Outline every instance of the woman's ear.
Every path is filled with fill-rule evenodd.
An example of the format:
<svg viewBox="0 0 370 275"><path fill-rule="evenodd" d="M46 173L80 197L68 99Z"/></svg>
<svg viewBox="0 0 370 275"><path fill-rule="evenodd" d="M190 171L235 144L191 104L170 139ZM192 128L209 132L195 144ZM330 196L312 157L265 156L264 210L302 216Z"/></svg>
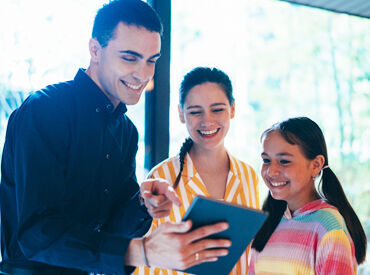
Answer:
<svg viewBox="0 0 370 275"><path fill-rule="evenodd" d="M178 105L179 118L182 123L185 123L185 119L184 116L183 111L180 105Z"/></svg>
<svg viewBox="0 0 370 275"><path fill-rule="evenodd" d="M101 47L100 43L94 38L91 38L89 41L89 49L92 63L98 63L100 59L100 55Z"/></svg>
<svg viewBox="0 0 370 275"><path fill-rule="evenodd" d="M317 155L312 161L313 168L312 173L312 177L316 177L320 172L325 162L325 157L322 155Z"/></svg>
<svg viewBox="0 0 370 275"><path fill-rule="evenodd" d="M231 113L230 117L231 119L234 118L235 114L235 101L231 107Z"/></svg>

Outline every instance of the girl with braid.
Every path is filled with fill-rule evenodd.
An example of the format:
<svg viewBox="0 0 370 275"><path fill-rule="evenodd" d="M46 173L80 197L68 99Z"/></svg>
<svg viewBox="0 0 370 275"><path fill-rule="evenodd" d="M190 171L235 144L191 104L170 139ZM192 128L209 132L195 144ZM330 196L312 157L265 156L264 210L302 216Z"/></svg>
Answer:
<svg viewBox="0 0 370 275"><path fill-rule="evenodd" d="M257 187L258 179L256 174L252 167L232 156L226 149L224 145L224 139L227 134L230 124L230 120L234 117L235 107L231 82L228 76L221 70L214 68L198 67L186 74L181 84L180 91L179 115L181 122L186 125L189 135L183 144L178 155L168 159L159 164L149 173L149 177L167 179L173 186L182 203L180 207L174 205L168 217L154 220L152 227L155 228L166 221L175 222L180 222L183 216L195 196L200 195L216 198L254 208L259 208L259 200ZM230 274L248 274L248 257L249 249L248 247L235 266ZM185 274L178 271L141 267L136 270L134 274ZM194 255L200 263L206 255L202 252Z"/></svg>
<svg viewBox="0 0 370 275"><path fill-rule="evenodd" d="M329 165L326 143L322 131L315 122L305 117L298 117L289 119L274 125L262 134L262 152L261 156L263 161L261 172L264 181L270 191L262 209L271 214L253 241L249 274L357 274L357 265L365 261L366 249L366 236L363 228L356 214L347 199L338 179ZM315 185L315 178L319 183L317 189Z"/></svg>

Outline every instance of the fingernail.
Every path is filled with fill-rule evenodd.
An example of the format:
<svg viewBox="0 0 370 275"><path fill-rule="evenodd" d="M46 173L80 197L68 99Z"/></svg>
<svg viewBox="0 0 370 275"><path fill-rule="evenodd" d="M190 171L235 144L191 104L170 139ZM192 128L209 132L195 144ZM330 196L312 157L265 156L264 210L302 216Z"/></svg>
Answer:
<svg viewBox="0 0 370 275"><path fill-rule="evenodd" d="M228 252L222 252L221 255L224 256L228 255Z"/></svg>

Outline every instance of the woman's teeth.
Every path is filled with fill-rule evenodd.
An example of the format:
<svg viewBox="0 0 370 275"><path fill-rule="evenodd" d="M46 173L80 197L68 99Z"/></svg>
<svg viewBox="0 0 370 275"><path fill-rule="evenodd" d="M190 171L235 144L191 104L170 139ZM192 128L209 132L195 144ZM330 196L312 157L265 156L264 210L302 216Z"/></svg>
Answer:
<svg viewBox="0 0 370 275"><path fill-rule="evenodd" d="M287 184L287 182L273 182L275 183L271 182L270 182L272 186L277 187L277 186L281 186Z"/></svg>
<svg viewBox="0 0 370 275"><path fill-rule="evenodd" d="M206 131L198 131L203 135L211 135L215 134L218 130L217 128L216 130Z"/></svg>

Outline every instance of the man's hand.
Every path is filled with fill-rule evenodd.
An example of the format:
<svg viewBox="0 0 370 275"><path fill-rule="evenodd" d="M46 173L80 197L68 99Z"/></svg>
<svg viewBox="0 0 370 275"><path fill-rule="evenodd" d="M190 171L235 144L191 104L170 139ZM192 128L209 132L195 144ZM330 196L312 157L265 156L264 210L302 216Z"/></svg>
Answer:
<svg viewBox="0 0 370 275"><path fill-rule="evenodd" d="M165 217L169 215L172 207L172 202L179 206L181 205L181 201L172 187L166 180L158 178L159 179L148 179L141 183L140 188L141 195L144 200L145 205L147 208L150 215L154 218L158 218Z"/></svg>
<svg viewBox="0 0 370 275"><path fill-rule="evenodd" d="M204 226L190 232L188 232L191 227L191 221L176 224L167 222L161 225L146 238L145 245L146 255L149 265L169 269L183 270L195 265L205 262L217 261L218 257L227 255L228 253L227 247L231 246L231 242L228 240L224 240L204 239L208 236L225 230L228 228L228 224L224 222L213 225Z"/></svg>

